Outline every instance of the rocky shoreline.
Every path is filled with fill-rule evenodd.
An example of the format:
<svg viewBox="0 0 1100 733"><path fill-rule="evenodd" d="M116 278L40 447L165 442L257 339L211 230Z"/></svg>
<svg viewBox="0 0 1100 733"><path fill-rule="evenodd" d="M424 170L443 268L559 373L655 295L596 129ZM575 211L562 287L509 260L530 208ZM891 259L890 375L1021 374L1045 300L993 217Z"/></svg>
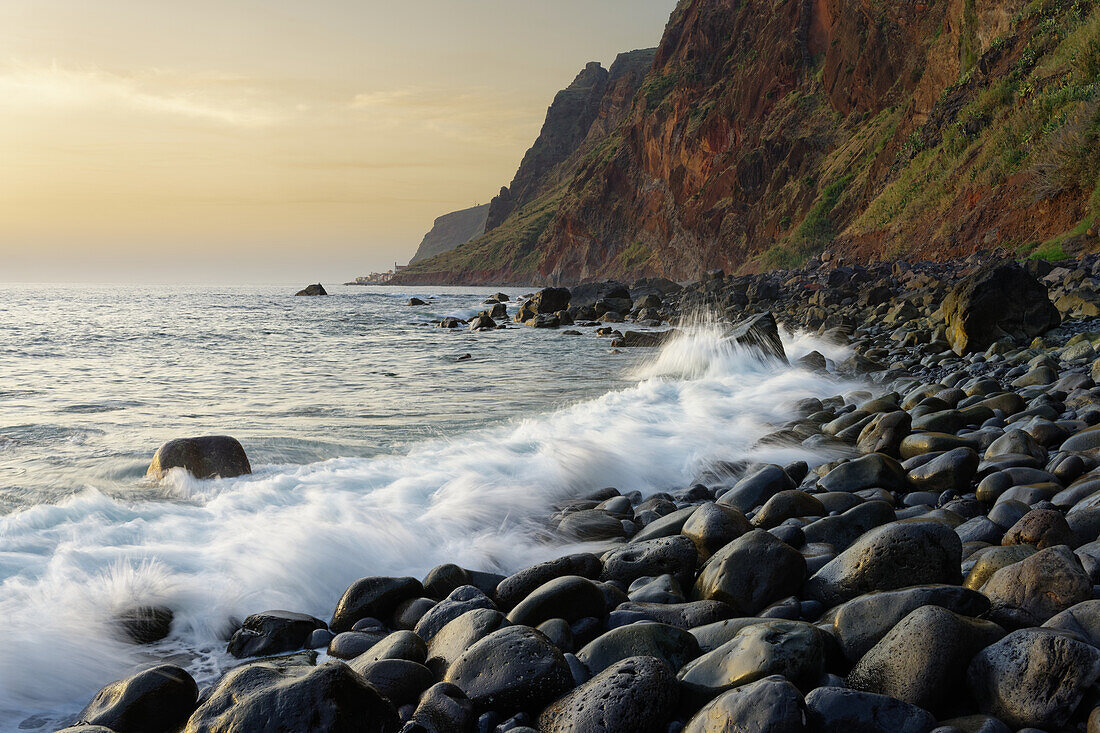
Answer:
<svg viewBox="0 0 1100 733"><path fill-rule="evenodd" d="M227 652L243 662L202 691L185 669L164 664L104 687L67 730L91 733L274 731L537 731L997 733L1004 731L1100 731L1100 358L1100 260L1016 263L993 254L954 262L852 266L826 256L802 270L734 277L716 271L686 287L660 280L544 289L508 313L509 297L498 293L468 329L497 329L505 318L540 328L591 327L619 348L657 345L671 332L654 330L711 312L730 321L728 337L767 360L786 361L777 328L808 331L852 350L840 364L813 352L796 366L865 381L868 390L803 401L763 441L840 451L851 457L821 465L722 464L703 484L647 495L608 488L562 504L547 519L547 532L565 541L592 541L591 548L503 576L453 565L437 566L424 579L366 576L349 586L328 621L283 610L264 610L246 618L227 642ZM238 445L208 442L158 451L156 470L203 461L196 474L215 474L218 450L248 465ZM160 639L170 631L171 609L142 608L119 620L136 644Z"/></svg>

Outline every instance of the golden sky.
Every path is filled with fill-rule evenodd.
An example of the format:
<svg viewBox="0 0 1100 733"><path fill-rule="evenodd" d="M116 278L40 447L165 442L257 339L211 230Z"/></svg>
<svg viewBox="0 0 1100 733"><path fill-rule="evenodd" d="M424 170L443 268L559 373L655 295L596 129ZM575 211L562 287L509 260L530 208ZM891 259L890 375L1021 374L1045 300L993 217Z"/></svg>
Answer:
<svg viewBox="0 0 1100 733"><path fill-rule="evenodd" d="M0 281L79 281L288 282L345 279L407 260L437 215L487 201L511 176L537 133L548 104L588 60L609 64L617 52L656 45L675 0L186 0L3 0L0 4Z"/></svg>

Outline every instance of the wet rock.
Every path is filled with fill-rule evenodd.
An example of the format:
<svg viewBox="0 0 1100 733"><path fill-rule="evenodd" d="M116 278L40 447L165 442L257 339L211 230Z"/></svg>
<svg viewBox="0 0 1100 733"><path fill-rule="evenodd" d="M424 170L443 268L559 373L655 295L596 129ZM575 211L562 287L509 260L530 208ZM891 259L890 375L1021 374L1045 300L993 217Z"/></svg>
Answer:
<svg viewBox="0 0 1100 733"><path fill-rule="evenodd" d="M907 483L915 490L941 492L950 490L961 492L967 489L978 468L979 457L976 451L967 447L960 447L948 451L909 471L906 476Z"/></svg>
<svg viewBox="0 0 1100 733"><path fill-rule="evenodd" d="M187 723L186 733L218 733L222 731L245 731L260 733L277 733L294 730L325 731L331 733L362 731L389 733L397 730L399 724L395 710L380 694L346 664L338 661L330 661L316 667L299 667L284 669L261 663L245 665L232 670L220 680L208 699L198 708Z"/></svg>
<svg viewBox="0 0 1100 733"><path fill-rule="evenodd" d="M1012 628L1024 626L1038 626L1056 614L1092 597L1092 583L1071 550L1063 545L1041 550L1020 561L997 570L982 587L982 592L990 599L992 606L990 616L994 621Z"/></svg>
<svg viewBox="0 0 1100 733"><path fill-rule="evenodd" d="M796 592L806 575L806 561L799 552L765 531L757 529L743 535L718 551L701 571L693 589L693 598L723 601L744 615L754 615L773 601Z"/></svg>
<svg viewBox="0 0 1100 733"><path fill-rule="evenodd" d="M875 500L858 504L838 515L824 517L803 527L803 532L807 543L825 543L838 550L842 550L850 545L857 539L872 528L895 521L896 517L892 506L884 501ZM817 495L823 503L836 494ZM846 494L838 495L851 496Z"/></svg>
<svg viewBox="0 0 1100 733"><path fill-rule="evenodd" d="M474 703L475 709L482 711L491 710L507 716L522 711L538 710L570 689L574 685L570 669L562 654L543 634L525 626L510 626L494 632L472 645L448 668L443 681L455 684Z"/></svg>
<svg viewBox="0 0 1100 733"><path fill-rule="evenodd" d="M483 313L473 318L469 323L468 330L473 331L487 331L496 329L497 324L491 316Z"/></svg>
<svg viewBox="0 0 1100 733"><path fill-rule="evenodd" d="M553 287L542 289L534 295L530 302L533 307L535 312L539 314L551 314L568 308L571 296L570 291L566 288L558 288Z"/></svg>
<svg viewBox="0 0 1100 733"><path fill-rule="evenodd" d="M182 668L171 665L159 665L108 685L100 690L78 716L80 723L105 727L117 733L159 733L166 729L175 729L182 725L195 709L198 692L194 679Z"/></svg>
<svg viewBox="0 0 1100 733"><path fill-rule="evenodd" d="M976 653L1004 636L1005 630L993 623L959 615L938 606L923 606L911 612L859 660L848 676L848 683L851 688L889 696L935 712L948 710L960 701L959 692L964 690L966 667Z"/></svg>
<svg viewBox="0 0 1100 733"><path fill-rule="evenodd" d="M728 491L722 494L717 501L718 504L733 507L744 513L749 511L761 505L773 495L783 490L796 488L794 483L779 465L767 464L741 479Z"/></svg>
<svg viewBox="0 0 1100 733"><path fill-rule="evenodd" d="M686 600L679 583L672 575L665 574L655 577L642 577L632 582L628 589L628 599L635 602L652 603L681 603Z"/></svg>
<svg viewBox="0 0 1100 733"><path fill-rule="evenodd" d="M800 517L823 517L828 513L823 505L816 497L799 490L786 490L776 494L769 499L753 518L753 524L764 529L771 529L789 519Z"/></svg>
<svg viewBox="0 0 1100 733"><path fill-rule="evenodd" d="M427 659L425 663L437 677L441 677L449 665L471 646L491 633L509 625L505 615L494 609L476 609L467 612L449 622L433 636L428 645Z"/></svg>
<svg viewBox="0 0 1100 733"><path fill-rule="evenodd" d="M630 657L645 656L661 659L677 670L700 654L699 644L691 633L681 628L661 623L643 621L612 629L590 642L577 652L577 657L592 674L598 674L613 664Z"/></svg>
<svg viewBox="0 0 1100 733"><path fill-rule="evenodd" d="M423 615L435 605L437 601L429 598L422 597L407 599L399 603L392 614L392 627L398 629L412 630Z"/></svg>
<svg viewBox="0 0 1100 733"><path fill-rule="evenodd" d="M1079 705L1086 691L1100 676L1100 650L1064 634L1052 630L1028 628L1014 632L978 653L970 664L968 671L969 686L982 711L987 712L1018 729L1029 726L1051 730L1062 728Z"/></svg>
<svg viewBox="0 0 1100 733"><path fill-rule="evenodd" d="M1057 545L1067 545L1072 548L1077 546L1078 541L1063 515L1059 511L1048 509L1033 509L1026 514L1007 531L1001 542L1005 545L1028 544L1043 549Z"/></svg>
<svg viewBox="0 0 1100 733"><path fill-rule="evenodd" d="M424 641L412 631L400 630L386 636L365 652L355 657L351 664L352 668L359 672L361 666L378 661L390 659L397 659L421 663L427 659L427 647Z"/></svg>
<svg viewBox="0 0 1100 733"><path fill-rule="evenodd" d="M640 733L664 733L678 701L678 689L674 672L663 660L646 656L636 656L615 663L599 674L550 705L539 715L538 728L542 733L572 733L576 731L599 732L636 731Z"/></svg>
<svg viewBox="0 0 1100 733"><path fill-rule="evenodd" d="M172 609L165 606L141 605L127 607L114 614L114 620L118 626L120 635L124 640L139 644L149 644L160 640L168 636L174 616Z"/></svg>
<svg viewBox="0 0 1100 733"><path fill-rule="evenodd" d="M946 338L952 349L959 355L983 351L995 342L1005 338L1020 340L1031 339L1060 324L1061 317L1047 295L1046 288L1016 263L1004 261L983 267L954 286L943 302L943 312L947 325Z"/></svg>
<svg viewBox="0 0 1100 733"><path fill-rule="evenodd" d="M733 326L725 336L730 340L745 347L757 350L767 356L777 359L785 364L789 363L786 356L778 330L775 318L771 312L763 312L750 317Z"/></svg>
<svg viewBox="0 0 1100 733"><path fill-rule="evenodd" d="M421 299L417 297L410 297L406 303L407 306L424 306L429 304Z"/></svg>
<svg viewBox="0 0 1100 733"><path fill-rule="evenodd" d="M159 480L172 468L182 467L198 479L225 478L234 477L251 473L251 468L243 448L237 440L229 436L204 436L200 437L176 439L167 442L159 447L152 459L146 475L151 478Z"/></svg>
<svg viewBox="0 0 1100 733"><path fill-rule="evenodd" d="M781 620L770 620L743 627L730 641L684 665L677 675L685 690L697 704L708 701L726 690L744 685L774 674L783 676L802 689L811 689L824 671L825 655L825 632L807 623Z"/></svg>
<svg viewBox="0 0 1100 733"><path fill-rule="evenodd" d="M303 649L315 630L328 628L324 622L312 616L286 611L275 610L248 616L240 628L232 635L227 648L228 653L238 658L270 655Z"/></svg>
<svg viewBox="0 0 1100 733"><path fill-rule="evenodd" d="M677 604L643 603L623 603L609 616L608 625L612 627L644 620L654 621L688 629L728 618L735 614L735 610L729 605L720 601L703 600ZM622 622L613 623L616 619Z"/></svg>
<svg viewBox="0 0 1100 733"><path fill-rule="evenodd" d="M752 525L739 509L719 503L708 502L698 506L683 525L681 533L695 545L699 558L707 559L724 546L752 529Z"/></svg>
<svg viewBox="0 0 1100 733"><path fill-rule="evenodd" d="M577 553L541 563L521 570L501 581L496 588L496 599L501 609L510 610L538 587L555 578L570 575L575 575L591 579L598 579L602 570L602 565L598 557L589 553Z"/></svg>
<svg viewBox="0 0 1100 733"><path fill-rule="evenodd" d="M588 509L569 513L560 520L558 527L559 531L568 538L585 541L590 541L619 538L625 536L621 520L603 509Z"/></svg>
<svg viewBox="0 0 1100 733"><path fill-rule="evenodd" d="M881 453L895 458L899 456L901 443L911 433L912 419L908 412L900 410L878 414L862 428L856 443L861 453Z"/></svg>
<svg viewBox="0 0 1100 733"><path fill-rule="evenodd" d="M695 546L689 538L681 535L666 537L640 542L634 542L610 551L603 556L603 568L600 578L606 581L612 580L628 585L639 577L671 574L684 584L689 583L693 577L697 560L697 554Z"/></svg>
<svg viewBox="0 0 1100 733"><path fill-rule="evenodd" d="M805 731L805 707L802 696L795 686L780 675L772 675L752 683L725 692L697 712L685 725L682 733L748 733L757 731L771 733L801 733Z"/></svg>
<svg viewBox="0 0 1100 733"><path fill-rule="evenodd" d="M927 711L921 708L887 696L835 687L820 687L809 693L805 699L810 730L822 733L928 733L936 724L935 718Z"/></svg>
<svg viewBox="0 0 1100 733"><path fill-rule="evenodd" d="M827 491L839 491L854 492L870 488L882 488L888 490L904 490L906 471L897 461L883 454L871 453L840 465L819 480L819 485Z"/></svg>
<svg viewBox="0 0 1100 733"><path fill-rule="evenodd" d="M821 601L827 608L872 591L891 590L916 584L939 583L958 584L962 581L960 569L962 546L958 536L946 526L932 522L907 523L896 522L870 530L838 556L823 567L807 581L805 588L806 597Z"/></svg>
<svg viewBox="0 0 1100 733"><path fill-rule="evenodd" d="M423 588L419 580L409 577L395 577L373 576L361 579L349 586L339 601L332 620L329 625L331 630L336 633L347 631L359 620L365 618L388 618L401 601L422 596Z"/></svg>
<svg viewBox="0 0 1100 733"><path fill-rule="evenodd" d="M453 591L459 587L472 584L470 572L454 564L444 564L435 567L429 571L422 582L425 594L429 597L437 601L443 600Z"/></svg>
<svg viewBox="0 0 1100 733"><path fill-rule="evenodd" d="M403 729L403 733L451 733L473 729L476 719L476 714L473 704L457 686L443 682L432 686L422 695L408 725Z"/></svg>
<svg viewBox="0 0 1100 733"><path fill-rule="evenodd" d="M571 623L587 616L601 618L606 615L604 595L599 586L591 580L578 576L564 576L547 582L533 591L508 614L508 619L511 623L529 626L536 626L550 619L559 618Z"/></svg>
<svg viewBox="0 0 1100 733"><path fill-rule="evenodd" d="M979 616L989 611L990 603L981 593L954 585L925 585L861 595L833 609L821 620L831 624L831 628L847 660L857 661L885 636L894 626L911 612L923 606L937 606L964 616Z"/></svg>
<svg viewBox="0 0 1100 733"><path fill-rule="evenodd" d="M495 604L482 591L471 585L457 588L441 601L423 615L414 628L415 633L427 642L431 641L435 634L439 632L448 622L459 617L468 611L476 609L495 609Z"/></svg>
<svg viewBox="0 0 1100 733"><path fill-rule="evenodd" d="M305 288L295 293L295 296L328 296L327 292L321 283L317 283L309 285Z"/></svg>
<svg viewBox="0 0 1100 733"><path fill-rule="evenodd" d="M1037 549L1030 545L1015 545L1000 547L992 547L984 549L975 554L973 563L964 581L964 586L969 589L980 590L987 580L996 572L1002 568L1018 562L1035 553Z"/></svg>
<svg viewBox="0 0 1100 733"><path fill-rule="evenodd" d="M1043 624L1043 627L1069 633L1095 647L1100 648L1100 600L1090 600L1077 604L1054 616Z"/></svg>
<svg viewBox="0 0 1100 733"><path fill-rule="evenodd" d="M375 661L351 666L366 682L396 708L408 704L415 704L422 693L436 681L431 671L422 664L403 659L383 659Z"/></svg>
<svg viewBox="0 0 1100 733"><path fill-rule="evenodd" d="M652 521L631 538L631 542L639 542L679 534L686 522L699 507L692 505L671 512Z"/></svg>
<svg viewBox="0 0 1100 733"><path fill-rule="evenodd" d="M385 629L379 629L368 631L353 630L336 634L329 644L327 652L333 658L347 660L351 660L367 652L387 636Z"/></svg>

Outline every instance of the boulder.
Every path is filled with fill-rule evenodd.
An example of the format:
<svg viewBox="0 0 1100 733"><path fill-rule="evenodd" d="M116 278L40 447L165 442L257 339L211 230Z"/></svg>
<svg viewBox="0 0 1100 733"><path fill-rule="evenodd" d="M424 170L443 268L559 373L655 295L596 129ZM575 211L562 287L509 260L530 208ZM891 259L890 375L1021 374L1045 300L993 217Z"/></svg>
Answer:
<svg viewBox="0 0 1100 733"><path fill-rule="evenodd" d="M496 588L496 599L499 607L507 611L511 609L538 587L555 578L571 575L575 575L591 579L599 579L602 568L599 558L590 553L576 553L540 563L517 572L501 581Z"/></svg>
<svg viewBox="0 0 1100 733"><path fill-rule="evenodd" d="M681 733L805 733L805 706L801 692L781 675L772 675L751 683L725 692L697 712L687 723Z"/></svg>
<svg viewBox="0 0 1100 733"><path fill-rule="evenodd" d="M474 729L477 714L472 703L458 687L449 683L441 682L430 687L421 697L405 730L409 733L450 733Z"/></svg>
<svg viewBox="0 0 1100 733"><path fill-rule="evenodd" d="M328 296L327 292L321 283L317 283L309 285L305 288L295 293L295 296Z"/></svg>
<svg viewBox="0 0 1100 733"><path fill-rule="evenodd" d="M984 351L993 343L1007 337L1016 340L1029 340L1060 324L1061 316L1048 297L1046 287L1013 261L1002 261L981 268L955 285L946 296L942 308L947 325L946 338L954 352L960 355Z"/></svg>
<svg viewBox="0 0 1100 733"><path fill-rule="evenodd" d="M758 507L779 491L796 488L795 483L779 465L767 464L739 480L733 487L718 498L718 504L735 508L743 513Z"/></svg>
<svg viewBox="0 0 1100 733"><path fill-rule="evenodd" d="M603 593L598 585L591 580L578 576L564 576L547 582L533 591L510 611L507 618L512 623L534 627L550 619L561 618L568 622L574 622L587 617L603 618L606 614L606 605Z"/></svg>
<svg viewBox="0 0 1100 733"><path fill-rule="evenodd" d="M612 665L627 658L640 656L653 657L664 660L674 669L678 670L700 654L700 649L695 637L686 630L662 623L643 621L612 629L585 645L576 656L592 674L598 674Z"/></svg>
<svg viewBox="0 0 1100 733"><path fill-rule="evenodd" d="M230 639L227 649L228 653L238 658L272 655L304 648L315 630L328 628L324 622L312 616L286 611L275 610L249 615Z"/></svg>
<svg viewBox="0 0 1100 733"><path fill-rule="evenodd" d="M335 633L349 631L356 622L364 618L384 619L389 617L402 601L423 596L423 587L419 580L409 577L372 576L360 579L349 586L339 601L330 624L331 630Z"/></svg>
<svg viewBox="0 0 1100 733"><path fill-rule="evenodd" d="M962 543L953 530L937 522L894 522L868 531L847 549L820 569L805 583L805 596L821 602L828 608L868 592L890 590L917 584L940 583L957 585L961 583L961 565Z"/></svg>
<svg viewBox="0 0 1100 733"><path fill-rule="evenodd" d="M806 561L799 552L764 530L756 529L727 544L710 559L699 575L693 589L693 598L720 601L728 604L743 615L754 615L775 600L795 593L801 585L806 575Z"/></svg>
<svg viewBox="0 0 1100 733"><path fill-rule="evenodd" d="M1004 636L1005 631L994 623L959 615L938 606L923 606L911 612L859 660L848 676L850 688L886 695L935 712L944 712L960 702L959 693L965 689L965 670L976 653Z"/></svg>
<svg viewBox="0 0 1100 733"><path fill-rule="evenodd" d="M882 488L888 490L902 490L905 486L906 471L895 459L880 453L871 453L854 460L841 464L820 479L819 485L827 491L840 491L853 492L871 488Z"/></svg>
<svg viewBox="0 0 1100 733"><path fill-rule="evenodd" d="M727 339L744 347L752 350L767 357L776 359L785 364L789 364L779 333L775 317L771 312L764 312L752 316L734 325L726 334Z"/></svg>
<svg viewBox="0 0 1100 733"><path fill-rule="evenodd" d="M228 436L204 436L191 438L175 439L167 442L158 448L152 459L146 475L150 478L160 480L171 468L182 467L198 479L223 478L235 477L252 473L250 464L243 448L237 440Z"/></svg>
<svg viewBox="0 0 1100 733"><path fill-rule="evenodd" d="M1092 594L1092 582L1069 547L1062 545L1041 550L1020 561L1006 566L993 573L980 590L990 599L992 606L990 618L1011 628L1040 625L1056 614L1090 598Z"/></svg>
<svg viewBox="0 0 1100 733"><path fill-rule="evenodd" d="M429 642L448 622L459 617L468 611L476 609L495 609L495 604L481 590L471 585L465 585L455 589L443 600L438 603L421 617L413 629L424 641Z"/></svg>
<svg viewBox="0 0 1100 733"><path fill-rule="evenodd" d="M969 686L982 711L990 713L1015 728L1034 727L1049 730L1061 729L1077 708L1087 690L1100 676L1100 650L1063 633L1047 629L1029 628L1014 632L979 652L968 666Z"/></svg>
<svg viewBox="0 0 1100 733"><path fill-rule="evenodd" d="M542 733L571 733L578 731L597 733L616 733L620 731L630 731L640 733L664 733L678 703L678 687L673 669L664 660L646 656L636 656L619 661L545 708L538 718L538 730Z"/></svg>
<svg viewBox="0 0 1100 733"><path fill-rule="evenodd" d="M479 711L494 711L505 716L524 711L537 711L573 687L573 678L569 666L561 652L541 633L526 626L510 626L491 633L468 648L447 670L443 681L452 683L461 689Z"/></svg>
<svg viewBox="0 0 1100 733"><path fill-rule="evenodd" d="M427 647L424 641L412 631L406 630L399 630L389 634L352 660L351 665L355 671L361 672L362 666L378 661L393 659L397 659L420 663L424 662L427 657Z"/></svg>
<svg viewBox="0 0 1100 733"><path fill-rule="evenodd" d="M700 558L707 559L724 546L753 529L752 525L741 511L731 506L708 502L698 506L683 525L681 533L693 543Z"/></svg>
<svg viewBox="0 0 1100 733"><path fill-rule="evenodd" d="M232 670L219 681L207 699L188 720L185 733L221 733L225 731L248 731L252 733L280 733L293 730L333 733L355 732L394 733L399 727L397 715L391 704L345 663L333 660L315 667L280 668L266 663L247 664Z"/></svg>
<svg viewBox="0 0 1100 733"><path fill-rule="evenodd" d="M417 297L411 297L406 304L408 306L424 306L429 304L421 299Z"/></svg>
<svg viewBox="0 0 1100 733"><path fill-rule="evenodd" d="M391 658L351 665L354 670L373 688L395 708L416 703L422 693L436 681L431 671L423 665L409 660Z"/></svg>
<svg viewBox="0 0 1100 733"><path fill-rule="evenodd" d="M815 733L928 733L936 724L936 720L927 710L887 696L836 687L819 687L808 694L805 699L809 729Z"/></svg>
<svg viewBox="0 0 1100 733"><path fill-rule="evenodd" d="M703 600L676 604L652 603L639 603L629 602L620 604L609 616L608 626L614 626L646 620L672 625L684 629L688 629L732 617L736 611L729 605L720 601ZM615 623L617 618L623 623Z"/></svg>
<svg viewBox="0 0 1100 733"><path fill-rule="evenodd" d="M632 543L610 551L603 556L603 569L600 578L606 581L613 580L628 585L639 577L671 574L683 585L689 584L693 577L698 557L695 544L689 538L682 535L673 536Z"/></svg>
<svg viewBox="0 0 1100 733"><path fill-rule="evenodd" d="M493 609L476 609L471 610L452 620L436 633L428 644L426 665L439 677L444 674L448 666L472 645L483 638L509 624L503 613Z"/></svg>
<svg viewBox="0 0 1100 733"><path fill-rule="evenodd" d="M567 309L569 306L571 296L570 291L566 288L558 288L552 287L542 289L533 296L530 302L533 307L535 312L539 314L552 314Z"/></svg>
<svg viewBox="0 0 1100 733"><path fill-rule="evenodd" d="M160 640L168 636L174 616L172 609L162 605L132 605L114 613L113 619L118 626L119 635L123 640L139 644L149 644Z"/></svg>
<svg viewBox="0 0 1100 733"><path fill-rule="evenodd" d="M108 685L100 690L78 716L78 720L84 724L105 727L116 733L160 733L165 730L173 730L181 727L195 709L198 689L194 679L182 668L172 665L159 665Z"/></svg>
<svg viewBox="0 0 1100 733"><path fill-rule="evenodd" d="M1078 542L1064 515L1059 511L1051 509L1032 509L1006 531L1002 540L1003 545L1029 544L1041 550L1058 545L1078 546Z"/></svg>

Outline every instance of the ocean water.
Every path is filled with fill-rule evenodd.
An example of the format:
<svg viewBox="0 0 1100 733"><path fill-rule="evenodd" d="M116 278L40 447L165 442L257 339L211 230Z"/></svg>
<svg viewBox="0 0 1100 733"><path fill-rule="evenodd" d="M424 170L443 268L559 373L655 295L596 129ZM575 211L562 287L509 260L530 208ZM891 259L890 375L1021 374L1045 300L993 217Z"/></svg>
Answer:
<svg viewBox="0 0 1100 733"><path fill-rule="evenodd" d="M470 317L493 288L332 287L328 298L294 298L294 287L157 287L5 285L0 313L0 730L51 730L70 719L100 686L155 661L171 660L207 682L236 661L223 654L231 619L275 607L328 617L343 588L359 577L376 574L421 575L442 561L504 573L567 551L546 536L544 520L556 501L606 486L646 493L686 487L717 460L829 460L796 447L755 447L758 438L789 418L796 399L841 393L856 386L764 360L721 339L721 327L706 318L660 349L613 350L589 328L580 336L520 327L480 334L431 328L426 321L449 315ZM227 433L241 440L254 466L252 476L200 482L177 470L157 484L143 477L151 455L168 438ZM176 612L171 635L158 644L139 648L115 638L111 613L134 604L165 604ZM843 350L800 335L785 340L792 358L816 348L830 358L843 358ZM405 306L411 295L432 299L427 307Z"/></svg>

